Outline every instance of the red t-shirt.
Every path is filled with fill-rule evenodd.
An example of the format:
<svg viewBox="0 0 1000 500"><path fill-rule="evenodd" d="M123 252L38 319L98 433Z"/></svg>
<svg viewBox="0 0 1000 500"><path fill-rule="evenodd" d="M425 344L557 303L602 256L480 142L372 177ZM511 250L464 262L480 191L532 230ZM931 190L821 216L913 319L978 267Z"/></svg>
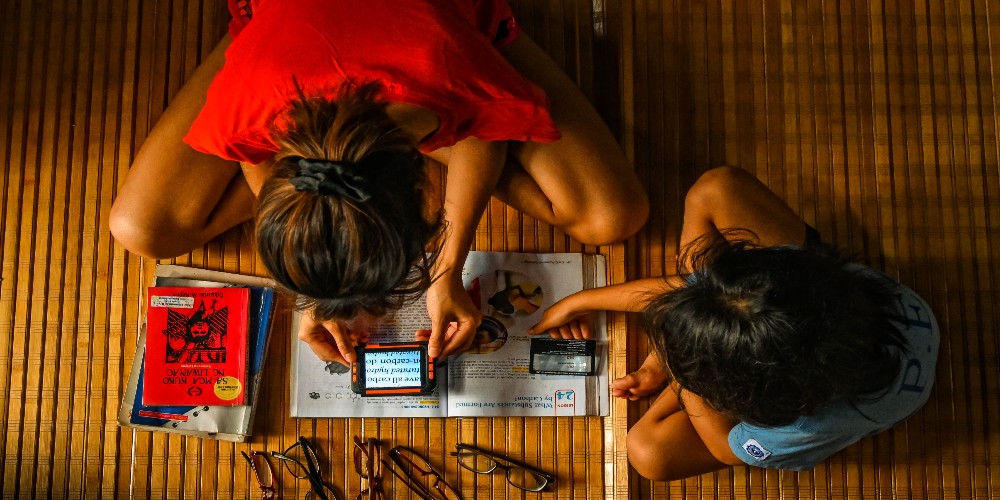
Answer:
<svg viewBox="0 0 1000 500"><path fill-rule="evenodd" d="M488 141L508 140L550 142L560 138L549 112L546 93L518 73L491 44L503 22L508 33L494 44L510 43L518 32L506 0L437 0L433 1L395 0L254 0L246 6L244 0L233 0L230 10L239 15L252 5L252 19L237 15L229 26L234 39L226 53L226 63L208 89L207 101L184 140L197 150L232 160L258 163L271 157L278 150L271 139L272 130L296 95L293 76L309 95L333 96L345 80L355 85L377 80L382 84L384 97L390 102L402 102L427 108L439 118L439 129L418 146L426 153L472 136Z"/></svg>

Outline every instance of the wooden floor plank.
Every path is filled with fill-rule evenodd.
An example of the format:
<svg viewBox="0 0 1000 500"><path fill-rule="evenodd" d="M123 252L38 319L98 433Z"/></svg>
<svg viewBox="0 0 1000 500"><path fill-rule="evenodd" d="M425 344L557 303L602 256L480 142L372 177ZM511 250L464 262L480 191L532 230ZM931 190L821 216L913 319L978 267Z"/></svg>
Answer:
<svg viewBox="0 0 1000 500"><path fill-rule="evenodd" d="M675 269L684 193L701 172L724 163L753 172L830 240L917 290L931 304L944 331L936 384L926 408L904 424L835 455L812 471L797 474L739 467L669 484L641 479L627 465L626 431L650 404L614 401L610 418L342 419L289 419L287 359L294 341L290 333L273 339L254 439L241 445L117 429L115 423L153 265L114 244L107 227L108 211L134 155L172 96L226 30L225 3L196 0L0 3L0 158L4 162L0 200L0 438L2 498L259 498L260 492L238 451L286 449L301 434L319 443L332 482L351 497L362 488L352 463L354 435L411 446L445 471L469 498L520 498L499 475L477 477L446 456L456 442L479 443L558 474L560 481L540 498L999 498L1000 343L998 339L1000 264L1000 106L1000 4L991 0L909 2L898 0L693 2L689 0L511 0L522 26L580 86L607 120L651 196L650 223L625 245L588 247L493 200L474 240L478 250L603 252L608 256L610 282L664 274ZM261 275L247 226L229 232L174 263ZM639 366L649 348L633 316L610 315L613 378ZM308 487L278 467L286 497L303 495ZM405 486L387 478L387 489L404 497ZM288 333L287 303L275 331Z"/></svg>

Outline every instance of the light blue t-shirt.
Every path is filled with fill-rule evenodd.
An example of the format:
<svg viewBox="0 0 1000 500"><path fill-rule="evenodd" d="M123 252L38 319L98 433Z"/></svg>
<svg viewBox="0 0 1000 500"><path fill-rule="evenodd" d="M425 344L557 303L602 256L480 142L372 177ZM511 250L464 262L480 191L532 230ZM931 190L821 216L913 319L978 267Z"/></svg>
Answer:
<svg viewBox="0 0 1000 500"><path fill-rule="evenodd" d="M906 419L923 406L927 400L934 378L940 338L938 325L928 305L916 293L880 272L859 264L851 264L850 268L881 280L898 298L904 322L896 324L908 342L908 348L901 358L900 374L882 397L873 401L860 400L853 406L845 400L835 402L813 415L802 417L788 425L776 427L763 427L741 422L730 431L728 439L732 451L747 464L760 467L799 470L808 470L831 455L867 436L881 432Z"/></svg>

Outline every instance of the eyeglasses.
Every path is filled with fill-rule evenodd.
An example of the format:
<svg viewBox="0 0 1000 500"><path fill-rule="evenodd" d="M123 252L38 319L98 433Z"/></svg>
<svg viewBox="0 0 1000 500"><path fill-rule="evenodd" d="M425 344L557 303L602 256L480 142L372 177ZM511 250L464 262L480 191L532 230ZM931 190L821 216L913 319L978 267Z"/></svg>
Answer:
<svg viewBox="0 0 1000 500"><path fill-rule="evenodd" d="M245 452L241 451L242 456L247 460L251 468L254 473L259 486L262 492L262 496L264 500L273 500L276 496L277 492L275 486L275 476L266 452L256 451L252 451L250 455Z"/></svg>
<svg viewBox="0 0 1000 500"><path fill-rule="evenodd" d="M542 491L549 483L554 481L555 477L523 464L518 463L500 455L483 450L470 445L462 444L456 444L456 451L450 454L457 457L460 465L469 470L479 474L489 474L500 468L506 470L506 479L509 484L522 490L534 492Z"/></svg>
<svg viewBox="0 0 1000 500"><path fill-rule="evenodd" d="M271 456L283 461L286 468L294 477L301 479L309 479L311 490L305 494L307 499L315 497L321 500L339 500L338 495L322 478L322 469L314 447L305 438L300 436L295 444L286 449L284 453L271 452Z"/></svg>
<svg viewBox="0 0 1000 500"><path fill-rule="evenodd" d="M382 467L381 450L378 441L373 438L364 440L354 435L354 461L355 471L367 482L367 486L358 493L357 500L367 499L374 500L384 500L384 494L381 483L382 477Z"/></svg>
<svg viewBox="0 0 1000 500"><path fill-rule="evenodd" d="M462 498L459 492L441 476L426 459L411 449L400 445L392 448L388 453L390 459L395 466L386 461L382 461L390 471L399 478L423 500L461 500Z"/></svg>

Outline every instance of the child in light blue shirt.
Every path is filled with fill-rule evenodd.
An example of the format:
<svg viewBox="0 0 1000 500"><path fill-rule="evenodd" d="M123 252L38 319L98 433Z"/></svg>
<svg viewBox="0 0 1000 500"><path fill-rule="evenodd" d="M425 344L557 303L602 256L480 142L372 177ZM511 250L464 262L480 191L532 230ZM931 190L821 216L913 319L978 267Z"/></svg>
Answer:
<svg viewBox="0 0 1000 500"><path fill-rule="evenodd" d="M878 397L853 401L845 396L830 402L811 415L802 416L789 425L770 427L740 422L728 433L729 446L738 458L751 465L796 470L808 470L831 455L864 437L884 431L908 417L927 401L933 380L940 335L936 322L927 305L917 294L878 271L856 264L848 264L846 268L881 282L899 301L899 316L893 320L905 338L907 350L898 350L899 362L898 374L886 391Z"/></svg>
<svg viewBox="0 0 1000 500"><path fill-rule="evenodd" d="M766 187L741 169L723 167L703 174L686 196L679 275L646 279L576 293L550 307L531 331L564 338L590 338L587 312L597 309L639 311L654 351L638 370L612 382L613 395L636 400L664 389L627 435L629 462L646 478L661 480L679 479L738 464L804 471L862 438L885 430L914 414L927 401L934 377L940 333L928 305L912 291L879 271L843 258Z"/></svg>

